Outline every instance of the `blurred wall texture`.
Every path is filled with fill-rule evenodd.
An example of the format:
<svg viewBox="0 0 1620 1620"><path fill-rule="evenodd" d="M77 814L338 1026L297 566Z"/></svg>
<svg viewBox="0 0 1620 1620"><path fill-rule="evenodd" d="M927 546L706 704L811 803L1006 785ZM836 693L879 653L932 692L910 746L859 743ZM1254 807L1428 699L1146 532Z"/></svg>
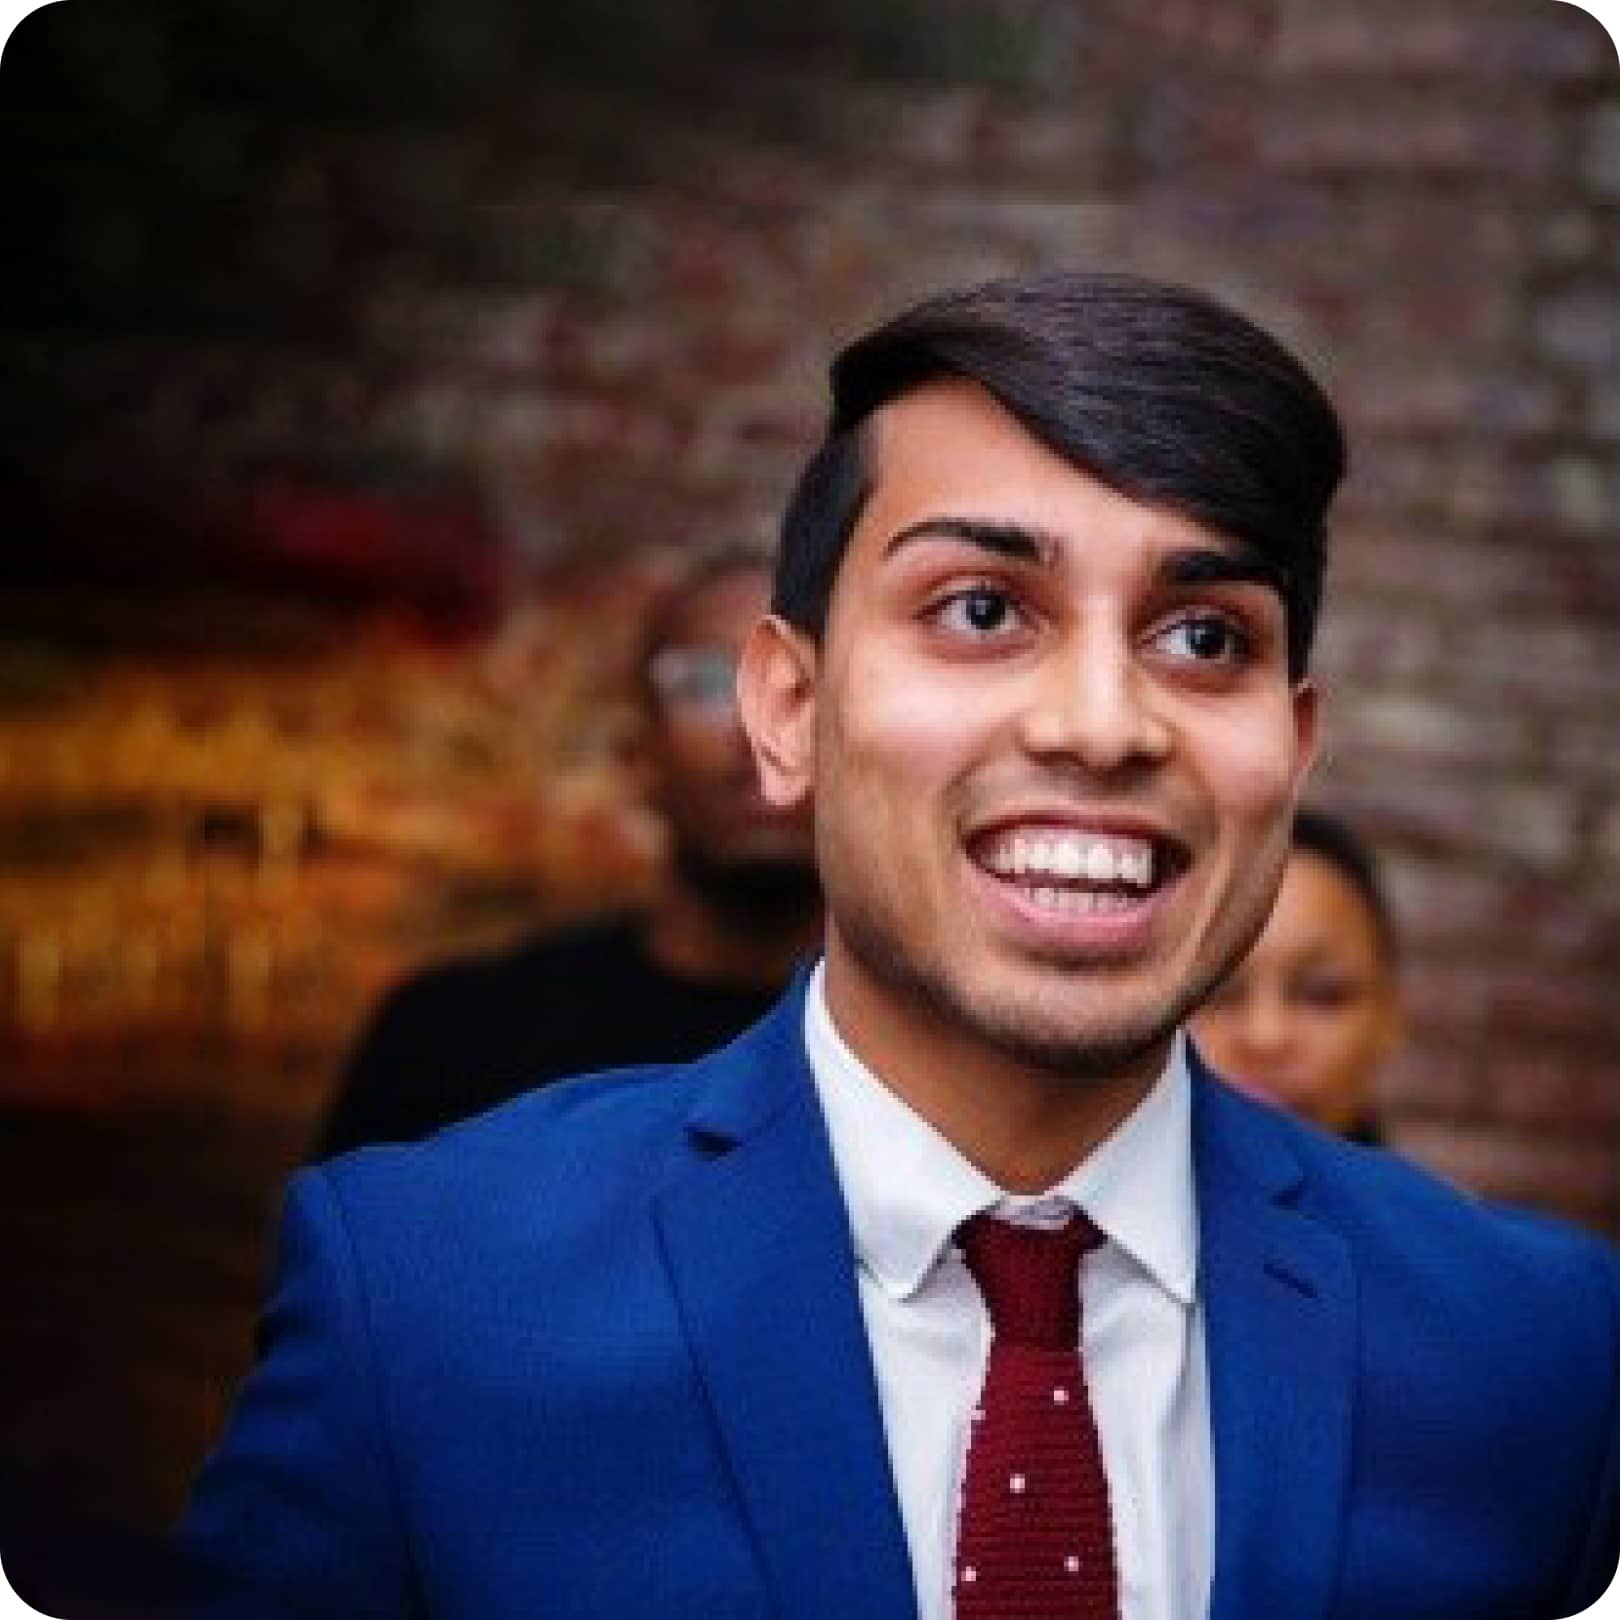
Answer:
<svg viewBox="0 0 1620 1620"><path fill-rule="evenodd" d="M1195 280L1277 328L1316 362L1348 414L1355 451L1320 659L1331 702L1320 795L1386 849L1409 954L1415 1047L1388 1079L1399 1145L1463 1183L1613 1229L1620 1223L1620 1006L1611 989L1620 931L1620 545L1620 64L1592 18L1555 0L837 0L783 8L731 0L63 0L21 24L0 66L3 558L0 562L0 1193L7 1328L0 1346L0 1474L50 1483L88 1515L150 1528L171 1515L247 1358L275 1190L327 1096L338 1057L380 987L426 955L634 892L656 856L652 830L626 810L624 637L660 558L721 536L767 534L821 413L824 362L841 337L925 288L1061 260Z"/></svg>

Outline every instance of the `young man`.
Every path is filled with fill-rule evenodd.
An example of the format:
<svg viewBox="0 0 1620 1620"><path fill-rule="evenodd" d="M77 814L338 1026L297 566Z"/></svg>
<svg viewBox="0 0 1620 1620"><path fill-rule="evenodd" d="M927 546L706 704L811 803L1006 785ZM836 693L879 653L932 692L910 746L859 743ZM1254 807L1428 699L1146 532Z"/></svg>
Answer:
<svg viewBox="0 0 1620 1620"><path fill-rule="evenodd" d="M684 1061L721 1046L765 1013L819 937L822 911L805 810L775 808L763 798L736 708L735 669L742 643L769 603L769 559L739 546L700 555L655 601L648 615L636 674L644 719L641 741L650 799L669 830L670 861L648 908L592 921L500 951L441 964L407 981L385 999L352 1055L315 1152L317 1159L369 1144L413 1140L553 1079L633 1064Z"/></svg>
<svg viewBox="0 0 1620 1620"><path fill-rule="evenodd" d="M296 1180L264 1358L199 1489L187 1529L207 1616L667 1616L1143 1620L1552 1620L1600 1594L1615 1566L1620 1276L1597 1240L1486 1210L1389 1157L1361 1153L1235 1094L1196 1067L1179 1026L1255 938L1273 897L1316 724L1306 665L1341 441L1331 408L1295 361L1247 322L1187 291L1128 280L1051 274L927 302L848 349L835 366L833 421L787 513L772 616L749 639L740 689L766 792L783 807L812 804L828 919L824 962L753 1032L705 1062L553 1088L419 1148L361 1155Z"/></svg>

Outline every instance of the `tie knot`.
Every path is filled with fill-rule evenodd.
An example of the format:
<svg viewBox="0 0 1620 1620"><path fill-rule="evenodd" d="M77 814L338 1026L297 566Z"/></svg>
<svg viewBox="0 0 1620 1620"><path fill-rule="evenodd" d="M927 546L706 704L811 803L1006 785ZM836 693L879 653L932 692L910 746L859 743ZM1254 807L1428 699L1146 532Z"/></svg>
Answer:
<svg viewBox="0 0 1620 1620"><path fill-rule="evenodd" d="M966 1265L982 1292L995 1338L1012 1343L1072 1349L1077 1345L1080 1320L1078 1268L1082 1255L1102 1242L1102 1233L1078 1210L1061 1228L1043 1228L1015 1225L982 1212L959 1228L958 1239Z"/></svg>

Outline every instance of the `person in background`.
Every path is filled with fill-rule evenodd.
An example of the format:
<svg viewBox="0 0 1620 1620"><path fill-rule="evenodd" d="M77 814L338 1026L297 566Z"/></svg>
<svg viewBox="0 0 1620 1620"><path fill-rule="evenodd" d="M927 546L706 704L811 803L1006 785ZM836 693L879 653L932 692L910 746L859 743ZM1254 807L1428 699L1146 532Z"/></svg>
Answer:
<svg viewBox="0 0 1620 1620"><path fill-rule="evenodd" d="M368 1143L413 1140L560 1076L634 1064L692 1058L728 1041L772 1006L798 958L814 948L822 916L806 812L778 810L762 797L735 704L735 671L739 645L768 604L770 559L756 551L736 546L696 557L652 604L635 674L644 713L643 746L650 798L669 829L670 859L651 907L586 923L500 951L438 965L403 983L382 1002L351 1056L314 1151L317 1160Z"/></svg>
<svg viewBox="0 0 1620 1620"><path fill-rule="evenodd" d="M1382 1142L1375 1090L1378 1071L1405 1034L1396 935L1374 855L1344 821L1308 808L1298 814L1280 891L1262 935L1234 973L1210 996L1189 1027L1206 1061L1232 1082L1350 1140L1373 1144Z"/></svg>

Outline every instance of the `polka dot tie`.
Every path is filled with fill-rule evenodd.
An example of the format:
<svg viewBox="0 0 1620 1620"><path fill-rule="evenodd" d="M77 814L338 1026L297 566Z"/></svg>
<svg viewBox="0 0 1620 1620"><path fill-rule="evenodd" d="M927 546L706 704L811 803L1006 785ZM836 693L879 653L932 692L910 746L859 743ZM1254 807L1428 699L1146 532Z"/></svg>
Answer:
<svg viewBox="0 0 1620 1620"><path fill-rule="evenodd" d="M959 1620L1118 1620L1117 1580L1108 1492L1078 1346L1080 1342L1079 1266L1082 1255L1102 1241L1100 1232L1078 1213L1065 1227L1054 1229L1020 1227L980 1214L960 1228L957 1241L987 1305L993 1334L982 1395L973 1414L961 1503L954 1575L955 1613Z"/></svg>

